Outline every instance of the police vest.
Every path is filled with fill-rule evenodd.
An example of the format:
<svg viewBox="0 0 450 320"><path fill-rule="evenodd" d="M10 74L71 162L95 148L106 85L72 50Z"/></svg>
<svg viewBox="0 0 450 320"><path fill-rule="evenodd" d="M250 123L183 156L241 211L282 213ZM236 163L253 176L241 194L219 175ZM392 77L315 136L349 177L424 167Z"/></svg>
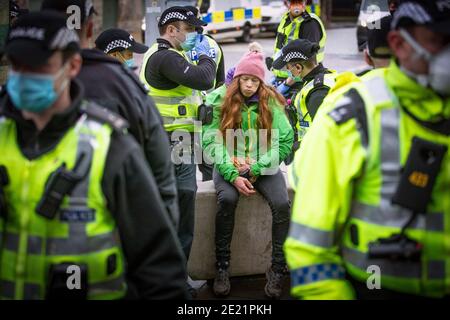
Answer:
<svg viewBox="0 0 450 320"><path fill-rule="evenodd" d="M447 285L449 277L447 266L449 262L448 255L440 250L446 241L446 225L449 221L448 210L445 216L444 193L444 179L438 180L435 186L431 202L428 207L428 211L418 215L407 232L410 237L423 245L423 252L420 261L398 261L383 259L368 259L368 243L378 238L385 238L400 232L402 228L413 215L411 211L392 204L391 200L400 181L401 174L411 143L411 137L404 139L404 128L408 127L413 130L414 134L428 141L450 145L449 139L423 128L411 119L401 118L400 107L390 92L380 71L365 79L366 90L357 90L362 99L355 99L361 103L366 100L366 107L376 110L378 130L372 131L371 143L368 147L369 156L367 160L366 171L358 182L351 211L350 218L343 240L342 254L348 271L353 277L363 281L367 279L369 266L376 265L381 269L381 282L385 288L402 292L432 296L438 296L449 292ZM379 195L380 201L379 205L374 205L373 200L365 191L372 185L374 173L381 177L381 186ZM445 159L441 171L441 178L445 171ZM354 237L355 229L359 237L357 242Z"/></svg>
<svg viewBox="0 0 450 320"><path fill-rule="evenodd" d="M384 70L377 70L364 77L362 84L357 84L337 101L335 109L328 114L340 126L351 119L355 119L362 143L367 155L363 166L363 170L355 182L352 192L352 200L349 217L339 238L336 230L330 230L330 221L323 221L323 228L316 224L314 229L300 224L296 227L299 232L291 233L291 238L314 247L332 248L339 239L341 253L346 271L354 278L365 283L376 267L380 282L383 288L405 293L434 297L441 297L450 293L449 285L450 273L448 267L450 260L448 253L448 227L450 219L450 205L448 194L450 153L447 151L431 195L426 212L420 212L412 221L413 211L391 203L401 179L401 174L411 147L413 137L450 147L450 137L428 129L401 110L398 100L391 92L384 77ZM407 237L423 245L420 259L407 260L369 257L369 243L398 234L409 221L410 225L406 230ZM306 285L308 281L301 281L301 285ZM300 233L304 228L308 233Z"/></svg>
<svg viewBox="0 0 450 320"><path fill-rule="evenodd" d="M211 58L215 61L216 65L216 72L218 71L219 65L222 58L222 52L220 48L220 47L215 40L206 35L203 36L206 37L206 38L209 44L210 48L208 55ZM193 49L187 53L190 60L193 64L197 65L199 61L199 57L198 54L195 49ZM216 85L216 78L214 81L214 85L212 89L214 89Z"/></svg>
<svg viewBox="0 0 450 320"><path fill-rule="evenodd" d="M303 23L312 19L316 20L320 25L322 32L322 37L319 43L320 47L320 51L317 55L317 62L320 63L324 60L325 46L327 37L326 30L321 20L316 14L310 13L307 15L302 15L296 18L287 25L286 26L286 22L290 19L290 15L288 11L283 17L280 23L277 31L277 35L275 43L274 54L273 58L275 60L279 53L281 49L285 46L290 42L299 38L299 31ZM288 74L286 71L276 70L272 70L273 74L277 77L282 78L288 78ZM306 20L304 16L307 16Z"/></svg>
<svg viewBox="0 0 450 320"><path fill-rule="evenodd" d="M158 43L155 43L147 52L144 57L143 63L140 74L140 80L149 88L149 94L153 99L163 119L165 130L168 132L172 132L176 130L186 130L190 132L194 132L194 123L198 118L198 107L202 104L202 100L200 92L182 85L179 86L170 90L158 89L149 84L146 78L145 71L151 56L160 50ZM184 52L170 48L168 49L180 55L185 59L190 62L190 60ZM184 70L180 70L182 73Z"/></svg>
<svg viewBox="0 0 450 320"><path fill-rule="evenodd" d="M0 166L4 166L8 172L9 182L4 188L8 214L0 220L0 299L24 299L28 300L45 299L49 293L48 287L52 278L57 276L51 272L59 265L63 264L86 267L87 273L87 288L80 288L87 291L87 299L117 299L125 296L126 286L124 275L125 264L115 220L108 210L101 185L106 159L110 145L111 129L108 125L99 123L83 115L76 126L72 127L53 150L34 160L29 160L23 156L18 144L16 123L10 119L0 118L0 149L2 153L0 160ZM87 161L86 176L79 181L71 193L64 198L62 205L53 219L46 218L36 213L36 209L45 192L49 180L53 173L64 164L72 171L77 160L83 154ZM71 270L58 270L67 274Z"/></svg>
<svg viewBox="0 0 450 320"><path fill-rule="evenodd" d="M306 133L309 129L312 123L312 119L308 111L307 102L310 96L313 92L319 88L327 88L331 89L335 85L336 73L327 73L325 74L321 74L317 76L312 80L305 84L301 90L296 96L294 103L298 116L297 128L299 141L301 141Z"/></svg>

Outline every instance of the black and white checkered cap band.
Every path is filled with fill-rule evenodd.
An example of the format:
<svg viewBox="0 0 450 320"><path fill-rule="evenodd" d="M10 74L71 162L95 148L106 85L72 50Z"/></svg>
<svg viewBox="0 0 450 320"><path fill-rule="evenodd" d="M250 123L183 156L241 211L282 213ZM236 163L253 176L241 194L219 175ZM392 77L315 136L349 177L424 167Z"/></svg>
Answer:
<svg viewBox="0 0 450 320"><path fill-rule="evenodd" d="M420 25L424 25L425 24L430 23L434 20L432 18L419 3L411 2L407 2L400 5L394 16L392 23L392 28L394 29L398 27L400 21L405 18L408 18L412 20L416 23Z"/></svg>
<svg viewBox="0 0 450 320"><path fill-rule="evenodd" d="M108 45L104 51L105 53L109 53L110 51L115 49L118 48L128 49L129 48L133 45L132 44L126 41L122 40L116 40L112 42L108 44Z"/></svg>
<svg viewBox="0 0 450 320"><path fill-rule="evenodd" d="M178 12L171 12L167 14L161 22L160 20L160 25L164 25L168 20L174 19L184 21L182 20L187 20L187 17L184 15Z"/></svg>
<svg viewBox="0 0 450 320"><path fill-rule="evenodd" d="M308 56L307 58L303 53L299 52L289 52L283 60L284 62L288 62L294 59L297 59L308 60Z"/></svg>

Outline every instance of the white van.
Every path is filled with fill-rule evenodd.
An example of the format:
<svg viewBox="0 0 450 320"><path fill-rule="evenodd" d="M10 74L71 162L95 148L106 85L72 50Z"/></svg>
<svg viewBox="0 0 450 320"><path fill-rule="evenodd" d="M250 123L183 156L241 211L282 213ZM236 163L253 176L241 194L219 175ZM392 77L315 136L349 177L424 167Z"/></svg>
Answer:
<svg viewBox="0 0 450 320"><path fill-rule="evenodd" d="M236 39L242 42L250 42L252 36L258 33L262 19L261 14L261 0L203 0L199 1L200 11L203 20L209 24L204 29L217 40L228 39Z"/></svg>
<svg viewBox="0 0 450 320"><path fill-rule="evenodd" d="M262 17L261 32L272 32L276 33L279 25L284 15L288 10L284 2L285 1L262 0L263 5L262 8Z"/></svg>

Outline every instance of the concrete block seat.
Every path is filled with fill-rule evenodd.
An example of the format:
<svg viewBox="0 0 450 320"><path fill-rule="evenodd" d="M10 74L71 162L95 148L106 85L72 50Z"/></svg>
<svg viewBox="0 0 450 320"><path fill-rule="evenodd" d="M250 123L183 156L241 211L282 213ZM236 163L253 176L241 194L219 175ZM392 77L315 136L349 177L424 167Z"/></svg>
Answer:
<svg viewBox="0 0 450 320"><path fill-rule="evenodd" d="M272 216L268 203L260 194L248 198L243 196L240 197L235 218L235 224L231 249L231 260L230 273L231 277L265 274L271 260L271 238ZM215 218L217 210L217 204L216 193L213 181L207 182L198 182L198 191L196 201L195 231L192 249L188 265L189 276L194 280L204 280L213 279L215 275L215 247L214 243L215 229ZM288 187L289 194L291 201L293 196L292 190Z"/></svg>

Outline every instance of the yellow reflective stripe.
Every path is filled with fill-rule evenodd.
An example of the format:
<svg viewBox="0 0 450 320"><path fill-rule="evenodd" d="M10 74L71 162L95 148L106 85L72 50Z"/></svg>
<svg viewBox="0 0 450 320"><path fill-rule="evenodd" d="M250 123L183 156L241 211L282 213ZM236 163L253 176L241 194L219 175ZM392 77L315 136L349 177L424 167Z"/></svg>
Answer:
<svg viewBox="0 0 450 320"><path fill-rule="evenodd" d="M117 247L118 243L116 239L117 235L113 232L103 234L84 238L85 239L77 239L73 237L65 238L44 238L37 236L29 235L27 241L27 253L31 255L39 255L43 254L44 245L45 243L45 252L47 256L58 255L77 255L93 253L114 248ZM5 232L5 242L4 249L13 252L18 252L19 246L19 235L9 232Z"/></svg>
<svg viewBox="0 0 450 320"><path fill-rule="evenodd" d="M351 217L369 223L380 226L388 227L401 228L408 222L412 214L409 210L388 204L381 204L381 206L375 206L364 204L358 201L354 201L351 212ZM412 229L424 230L437 232L441 232L445 231L445 219L443 213L428 213L425 215L418 215L416 219L412 223L410 227Z"/></svg>
<svg viewBox="0 0 450 320"><path fill-rule="evenodd" d="M179 97L175 97L159 96L150 94L152 98L156 104L179 105L186 104L196 105L201 105L202 101L201 97L199 95L184 97L186 96Z"/></svg>
<svg viewBox="0 0 450 320"><path fill-rule="evenodd" d="M163 124L166 125L193 125L197 118L190 118L182 117L184 118L166 117L162 117L163 119Z"/></svg>
<svg viewBox="0 0 450 320"><path fill-rule="evenodd" d="M311 245L324 248L329 248L333 247L334 241L334 231L328 231L322 230L302 224L296 222L292 222L289 233L289 237L297 241Z"/></svg>

